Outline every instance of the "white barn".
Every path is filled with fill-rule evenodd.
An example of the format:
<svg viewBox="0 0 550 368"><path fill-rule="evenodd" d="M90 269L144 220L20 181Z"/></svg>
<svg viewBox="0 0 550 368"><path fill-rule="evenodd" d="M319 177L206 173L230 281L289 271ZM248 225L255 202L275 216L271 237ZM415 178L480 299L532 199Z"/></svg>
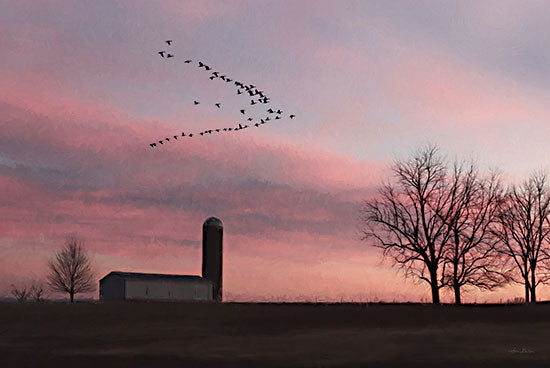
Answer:
<svg viewBox="0 0 550 368"><path fill-rule="evenodd" d="M186 301L209 301L213 300L214 294L214 285L212 281L198 276L190 275L179 275L159 274L137 273L112 271L100 280L100 299L105 300L163 300Z"/></svg>

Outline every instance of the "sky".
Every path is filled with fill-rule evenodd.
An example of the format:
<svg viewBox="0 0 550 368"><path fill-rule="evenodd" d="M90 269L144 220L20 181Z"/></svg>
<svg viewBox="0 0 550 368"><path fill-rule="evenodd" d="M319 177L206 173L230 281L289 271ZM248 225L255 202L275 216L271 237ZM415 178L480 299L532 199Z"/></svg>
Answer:
<svg viewBox="0 0 550 368"><path fill-rule="evenodd" d="M70 233L82 238L91 256L98 279L112 271L201 274L202 221L213 215L224 224L224 299L235 301L430 301L429 285L405 279L379 251L359 239L358 212L361 204L389 174L389 164L422 146L434 142L450 157L477 159L482 170L501 169L508 183L517 182L535 170L548 169L547 150L550 134L550 7L546 1L205 1L19 1L0 0L0 296L9 294L10 287L45 281L48 261ZM243 120L239 110L244 107L256 120L266 106L252 106L228 84L208 78L210 74L196 65L198 59L235 79L261 87L271 99L270 105L284 111L285 119L236 132L198 136L202 130L234 126ZM499 301L523 295L518 284L492 292L467 291L462 301ZM183 132L195 132L195 137L150 148L149 143ZM550 299L550 290L542 286L538 293L542 299ZM174 53L173 59L160 58L161 49ZM441 300L452 303L452 294L444 291ZM98 291L85 295L98 298Z"/></svg>

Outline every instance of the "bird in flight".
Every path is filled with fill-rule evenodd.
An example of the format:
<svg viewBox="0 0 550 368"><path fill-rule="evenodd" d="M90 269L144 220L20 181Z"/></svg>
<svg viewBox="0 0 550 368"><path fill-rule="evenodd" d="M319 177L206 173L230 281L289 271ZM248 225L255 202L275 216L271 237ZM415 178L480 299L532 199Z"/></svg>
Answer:
<svg viewBox="0 0 550 368"><path fill-rule="evenodd" d="M216 129L215 128L216 132L220 132L220 129Z"/></svg>
<svg viewBox="0 0 550 368"><path fill-rule="evenodd" d="M157 53L161 55L161 57L165 57L164 56L165 51L161 51Z"/></svg>
<svg viewBox="0 0 550 368"><path fill-rule="evenodd" d="M276 119L280 119L280 116L278 115L274 118Z"/></svg>
<svg viewBox="0 0 550 368"><path fill-rule="evenodd" d="M182 132L182 136L185 136L185 134L186 133Z"/></svg>
<svg viewBox="0 0 550 368"><path fill-rule="evenodd" d="M253 105L257 103L253 100L251 100L251 105Z"/></svg>
<svg viewBox="0 0 550 368"><path fill-rule="evenodd" d="M150 146L152 147L156 147L156 143L151 143Z"/></svg>
<svg viewBox="0 0 550 368"><path fill-rule="evenodd" d="M191 133L190 132L189 137L192 137L194 135Z"/></svg>
<svg viewBox="0 0 550 368"><path fill-rule="evenodd" d="M239 122L239 128L237 129L243 129L244 128Z"/></svg>
<svg viewBox="0 0 550 368"><path fill-rule="evenodd" d="M201 102L196 101L194 101L194 105L197 105Z"/></svg>
<svg viewBox="0 0 550 368"><path fill-rule="evenodd" d="M257 127L259 127L260 124L258 123L253 124Z"/></svg>
<svg viewBox="0 0 550 368"><path fill-rule="evenodd" d="M254 120L250 117L246 120L250 121Z"/></svg>
<svg viewBox="0 0 550 368"><path fill-rule="evenodd" d="M160 144L164 144L163 143L162 139L161 141L159 141Z"/></svg>
<svg viewBox="0 0 550 368"><path fill-rule="evenodd" d="M208 79L212 80L216 78L215 76L212 76Z"/></svg>
<svg viewBox="0 0 550 368"><path fill-rule="evenodd" d="M211 70L211 67L210 67L206 65L205 64L205 68L207 71Z"/></svg>
<svg viewBox="0 0 550 368"><path fill-rule="evenodd" d="M282 112L279 108L276 112L278 114L282 114Z"/></svg>
<svg viewBox="0 0 550 368"><path fill-rule="evenodd" d="M175 135L173 136L176 141L178 136L176 135Z"/></svg>
<svg viewBox="0 0 550 368"><path fill-rule="evenodd" d="M169 138L165 138L166 141L169 141Z"/></svg>
<svg viewBox="0 0 550 368"><path fill-rule="evenodd" d="M170 40L166 40L165 42L169 45L172 45L170 44L174 41Z"/></svg>
<svg viewBox="0 0 550 368"><path fill-rule="evenodd" d="M292 113L289 117L291 118L289 119L292 119L296 116L293 114Z"/></svg>
<svg viewBox="0 0 550 368"><path fill-rule="evenodd" d="M189 59L187 60L185 60L184 63L190 63L193 61Z"/></svg>
<svg viewBox="0 0 550 368"><path fill-rule="evenodd" d="M266 111L271 114L272 113L274 113L274 111L270 108Z"/></svg>
<svg viewBox="0 0 550 368"><path fill-rule="evenodd" d="M239 111L243 114L245 114L245 110L243 109L242 109Z"/></svg>
<svg viewBox="0 0 550 368"><path fill-rule="evenodd" d="M172 54L167 54L167 58L170 58L175 56Z"/></svg>
<svg viewBox="0 0 550 368"><path fill-rule="evenodd" d="M239 88L237 91L237 94L242 94L241 90Z"/></svg>
<svg viewBox="0 0 550 368"><path fill-rule="evenodd" d="M220 105L220 103L216 103L215 105L219 108L221 108Z"/></svg>

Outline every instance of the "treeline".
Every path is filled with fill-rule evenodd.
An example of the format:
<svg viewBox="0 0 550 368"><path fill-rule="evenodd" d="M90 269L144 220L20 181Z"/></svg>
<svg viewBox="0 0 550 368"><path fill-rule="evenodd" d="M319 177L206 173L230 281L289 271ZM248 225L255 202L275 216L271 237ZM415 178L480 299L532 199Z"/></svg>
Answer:
<svg viewBox="0 0 550 368"><path fill-rule="evenodd" d="M395 161L391 167L392 177L377 188L377 193L363 203L360 210L362 240L383 250L383 255L392 259L403 271L406 277L412 277L426 282L430 285L433 304L440 304L439 290L446 288L453 290L456 304L461 304L461 291L466 287L492 290L511 283L523 284L525 303L536 303L536 287L550 280L550 191L548 177L543 172L533 173L524 183L505 186L499 172L481 173L474 161L447 161L436 146L428 146L417 151L408 159Z"/></svg>

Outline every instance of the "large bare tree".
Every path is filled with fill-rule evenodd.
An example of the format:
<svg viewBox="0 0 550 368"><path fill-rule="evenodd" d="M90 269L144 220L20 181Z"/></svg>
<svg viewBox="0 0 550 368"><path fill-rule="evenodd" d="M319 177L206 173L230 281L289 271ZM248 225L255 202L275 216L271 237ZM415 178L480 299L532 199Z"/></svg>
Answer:
<svg viewBox="0 0 550 368"><path fill-rule="evenodd" d="M468 164L455 162L452 188L457 192L452 215L447 217L448 223L451 233L451 238L442 260L447 267L443 279L443 284L454 291L455 304L461 304L461 288L465 286L473 286L481 289L492 290L509 282L509 275L503 269L506 263L501 254L495 250L495 238L491 231L491 226L495 223L503 193L500 177L496 172L486 176L480 175L473 161Z"/></svg>
<svg viewBox="0 0 550 368"><path fill-rule="evenodd" d="M406 277L412 276L427 282L431 289L433 304L440 304L439 289L444 286L445 264L442 260L451 232L448 223L453 213L459 194L448 176L447 167L436 146L429 146L419 150L408 160L399 160L394 162L392 169L394 180L379 187L375 196L365 201L360 211L362 238L374 246L383 249L383 254L393 259L404 271Z"/></svg>
<svg viewBox="0 0 550 368"><path fill-rule="evenodd" d="M83 247L82 242L75 237L68 237L65 246L60 251L56 252L54 259L50 260L49 267L48 284L53 291L69 293L71 304L74 300L74 295L80 293L94 291L95 289L94 277L91 266L90 260Z"/></svg>
<svg viewBox="0 0 550 368"><path fill-rule="evenodd" d="M513 268L520 277L513 277L512 281L524 285L525 295L525 302L536 303L536 288L539 284L547 282L550 278L548 264L550 260L549 243L550 223L550 191L547 174L542 173L536 173L520 185L515 185L510 188L500 206L497 225L494 229L494 233L499 239L498 251L513 260Z"/></svg>

